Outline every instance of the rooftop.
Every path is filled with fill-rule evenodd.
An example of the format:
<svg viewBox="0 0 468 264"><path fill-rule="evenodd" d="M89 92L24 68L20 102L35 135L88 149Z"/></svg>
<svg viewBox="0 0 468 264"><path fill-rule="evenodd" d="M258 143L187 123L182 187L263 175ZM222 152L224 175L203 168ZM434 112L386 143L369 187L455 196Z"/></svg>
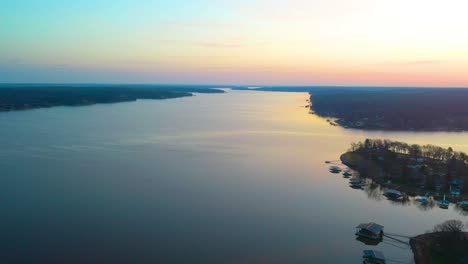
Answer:
<svg viewBox="0 0 468 264"><path fill-rule="evenodd" d="M370 223L362 223L360 224L355 228L364 229L375 234L379 234L384 228L384 226L372 222Z"/></svg>

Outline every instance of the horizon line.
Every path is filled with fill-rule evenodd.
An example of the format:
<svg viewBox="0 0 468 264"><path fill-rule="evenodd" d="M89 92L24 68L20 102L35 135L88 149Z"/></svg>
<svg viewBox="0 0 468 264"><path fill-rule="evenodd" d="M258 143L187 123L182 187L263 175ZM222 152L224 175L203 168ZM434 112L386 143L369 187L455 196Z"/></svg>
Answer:
<svg viewBox="0 0 468 264"><path fill-rule="evenodd" d="M144 83L122 82L0 82L0 86L9 85L137 85L146 86L151 85L184 86L229 86L227 87L217 87L222 88L238 87L247 88L251 87L260 88L288 87L295 88L303 87L318 88L364 88L422 88L439 89L443 88L456 89L468 89L468 86L429 86L407 85L337 85L306 85L308 84L301 85L279 84L233 84L199 83Z"/></svg>

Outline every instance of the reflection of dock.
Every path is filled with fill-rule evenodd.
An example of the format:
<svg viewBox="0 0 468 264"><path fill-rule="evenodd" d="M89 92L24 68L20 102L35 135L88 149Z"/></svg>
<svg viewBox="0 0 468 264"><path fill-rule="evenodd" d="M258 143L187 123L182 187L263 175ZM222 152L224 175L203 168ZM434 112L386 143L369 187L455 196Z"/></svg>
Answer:
<svg viewBox="0 0 468 264"><path fill-rule="evenodd" d="M371 239L359 236L358 237L357 235L356 240L366 245L371 246L376 246L382 242L381 240Z"/></svg>
<svg viewBox="0 0 468 264"><path fill-rule="evenodd" d="M357 226L356 239L361 242L368 246L376 246L380 243L395 247L400 249L405 250L410 246L409 241L412 237L405 235L390 233L383 232L384 226L371 222L369 223L363 223ZM386 259L383 255L383 253L373 250L364 250L363 261L364 264L373 264L398 263L406 264L407 262L391 259Z"/></svg>

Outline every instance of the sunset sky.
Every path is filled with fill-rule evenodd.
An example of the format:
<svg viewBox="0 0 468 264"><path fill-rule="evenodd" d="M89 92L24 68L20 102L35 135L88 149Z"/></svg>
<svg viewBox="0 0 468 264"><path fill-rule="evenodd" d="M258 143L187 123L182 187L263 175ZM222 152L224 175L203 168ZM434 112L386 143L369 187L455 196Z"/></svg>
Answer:
<svg viewBox="0 0 468 264"><path fill-rule="evenodd" d="M468 86L468 0L293 0L285 1L263 0L252 1L204 0L139 1L101 0L64 1L60 0L2 1L0 12L0 82L171 83L289 85L353 85Z"/></svg>

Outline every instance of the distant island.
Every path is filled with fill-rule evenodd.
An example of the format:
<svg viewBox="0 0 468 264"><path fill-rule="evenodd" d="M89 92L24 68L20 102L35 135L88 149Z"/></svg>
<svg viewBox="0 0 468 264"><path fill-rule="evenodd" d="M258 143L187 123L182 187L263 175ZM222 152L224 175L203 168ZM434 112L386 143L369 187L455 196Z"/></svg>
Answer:
<svg viewBox="0 0 468 264"><path fill-rule="evenodd" d="M352 143L350 149L341 156L342 163L355 170L363 177L371 178L374 181L385 186L415 195L431 192L436 196L440 196L446 193L449 199L460 200L468 197L466 190L468 190L468 155L462 152L455 151L451 148L444 148L432 145L420 145L388 140L374 139L367 139L362 142Z"/></svg>
<svg viewBox="0 0 468 264"><path fill-rule="evenodd" d="M373 130L431 131L468 131L468 89L433 88L433 89L417 88L405 89L365 90L335 90L310 92L311 108L316 115L326 118L332 124L347 128Z"/></svg>
<svg viewBox="0 0 468 264"><path fill-rule="evenodd" d="M172 85L73 85L69 84L65 85L57 85L53 84L49 85L39 84L35 85L31 84L19 85L21 84L2 84L0 87L0 111L10 111L59 106L76 106L89 105L103 103L112 103L132 101L140 99L166 99L191 96L195 93L222 93L225 91L209 86L194 86Z"/></svg>

